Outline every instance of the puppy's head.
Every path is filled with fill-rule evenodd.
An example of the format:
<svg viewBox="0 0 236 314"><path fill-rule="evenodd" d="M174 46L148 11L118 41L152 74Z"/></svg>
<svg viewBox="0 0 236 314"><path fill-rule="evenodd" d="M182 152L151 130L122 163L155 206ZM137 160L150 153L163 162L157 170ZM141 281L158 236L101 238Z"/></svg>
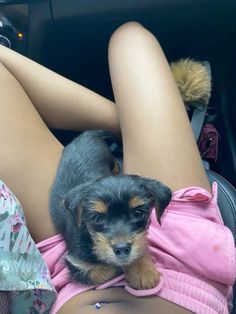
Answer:
<svg viewBox="0 0 236 314"><path fill-rule="evenodd" d="M128 176L115 176L101 178L91 183L79 186L68 193L65 201L65 205L73 215L81 231L85 228L89 233L93 243L93 252L100 261L113 264L117 266L123 266L128 265L143 255L147 249L146 236L146 231L148 226L151 209L155 206L157 219L160 221L161 215L171 199L171 190L159 182L154 180L137 176L126 175Z"/></svg>

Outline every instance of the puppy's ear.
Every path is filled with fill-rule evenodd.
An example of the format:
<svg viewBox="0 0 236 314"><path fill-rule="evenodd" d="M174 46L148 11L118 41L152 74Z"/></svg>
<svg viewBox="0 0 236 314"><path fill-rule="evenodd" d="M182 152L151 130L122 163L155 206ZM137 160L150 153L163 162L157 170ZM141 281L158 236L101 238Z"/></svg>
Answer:
<svg viewBox="0 0 236 314"><path fill-rule="evenodd" d="M89 189L89 185L87 182L86 184L82 184L77 186L68 192L64 200L64 205L67 210L74 216L77 214L78 215L79 225L81 221L80 216L81 218L81 216L83 205L82 203L85 198L87 195Z"/></svg>
<svg viewBox="0 0 236 314"><path fill-rule="evenodd" d="M172 191L166 186L159 181L147 178L140 178L141 182L141 183L145 188L147 192L147 196L150 200L153 207L154 206L156 210L156 216L158 220L159 224L160 223L160 219L165 209L168 205L171 199L172 195Z"/></svg>

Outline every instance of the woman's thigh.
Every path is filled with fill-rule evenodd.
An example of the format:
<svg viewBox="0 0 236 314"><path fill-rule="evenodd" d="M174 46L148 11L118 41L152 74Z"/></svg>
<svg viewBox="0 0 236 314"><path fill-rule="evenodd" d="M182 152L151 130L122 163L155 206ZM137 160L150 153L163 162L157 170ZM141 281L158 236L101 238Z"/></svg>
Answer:
<svg viewBox="0 0 236 314"><path fill-rule="evenodd" d="M210 192L210 187L201 160L184 105L179 93L165 56L157 40L152 34L139 24L135 22L131 22L119 27L112 36L109 46L109 62L112 84L120 121L124 150L124 171L155 178L163 182L174 190L193 185L204 187Z"/></svg>
<svg viewBox="0 0 236 314"><path fill-rule="evenodd" d="M35 109L27 95L21 86L2 64L0 64L0 83L1 87L0 100L0 177L16 195L23 207L30 232L35 241L37 242L56 234L49 214L49 204L48 200L50 188L53 181L63 147L51 133Z"/></svg>

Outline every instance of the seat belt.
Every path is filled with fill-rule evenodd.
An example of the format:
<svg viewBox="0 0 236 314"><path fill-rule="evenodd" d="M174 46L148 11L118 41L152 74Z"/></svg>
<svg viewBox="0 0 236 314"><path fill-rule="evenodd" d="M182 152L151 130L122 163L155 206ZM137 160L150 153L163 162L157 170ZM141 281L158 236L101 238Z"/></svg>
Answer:
<svg viewBox="0 0 236 314"><path fill-rule="evenodd" d="M193 115L192 114L191 125L192 129L196 142L198 141L203 125L205 118L205 117L207 110L208 104L203 104L205 105L200 105L194 106ZM205 60L204 64L211 78L211 73L210 64L206 61ZM208 162L203 160L204 167L207 169L209 169L209 164Z"/></svg>
<svg viewBox="0 0 236 314"><path fill-rule="evenodd" d="M200 109L196 108L194 108L194 109L191 121L191 125L196 142L198 141L205 118L205 117L207 110L207 105L204 105L204 107Z"/></svg>

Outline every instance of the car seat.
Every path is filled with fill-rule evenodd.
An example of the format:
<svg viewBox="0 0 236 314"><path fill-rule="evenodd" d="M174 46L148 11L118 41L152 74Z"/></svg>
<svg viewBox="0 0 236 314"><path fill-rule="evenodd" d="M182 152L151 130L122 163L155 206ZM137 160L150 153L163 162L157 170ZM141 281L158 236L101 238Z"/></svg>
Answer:
<svg viewBox="0 0 236 314"><path fill-rule="evenodd" d="M218 186L218 195L217 200L218 204L224 223L232 232L234 239L236 245L236 189L224 178L220 175L213 171L209 169L209 164L203 161L208 178L210 183L217 182ZM198 141L205 119L207 111L207 105L200 108L194 108L191 120L191 124L193 132L196 142ZM236 284L234 284L233 307L232 314L236 314ZM211 78L211 68L209 63L206 60L204 63L207 69Z"/></svg>
<svg viewBox="0 0 236 314"><path fill-rule="evenodd" d="M210 183L217 182L218 186L218 205L220 209L223 220L226 226L232 231L234 238L235 244L236 242L236 191L234 187L225 179L222 176L211 170L206 170ZM233 307L232 314L236 314L236 283L234 286L233 305Z"/></svg>

